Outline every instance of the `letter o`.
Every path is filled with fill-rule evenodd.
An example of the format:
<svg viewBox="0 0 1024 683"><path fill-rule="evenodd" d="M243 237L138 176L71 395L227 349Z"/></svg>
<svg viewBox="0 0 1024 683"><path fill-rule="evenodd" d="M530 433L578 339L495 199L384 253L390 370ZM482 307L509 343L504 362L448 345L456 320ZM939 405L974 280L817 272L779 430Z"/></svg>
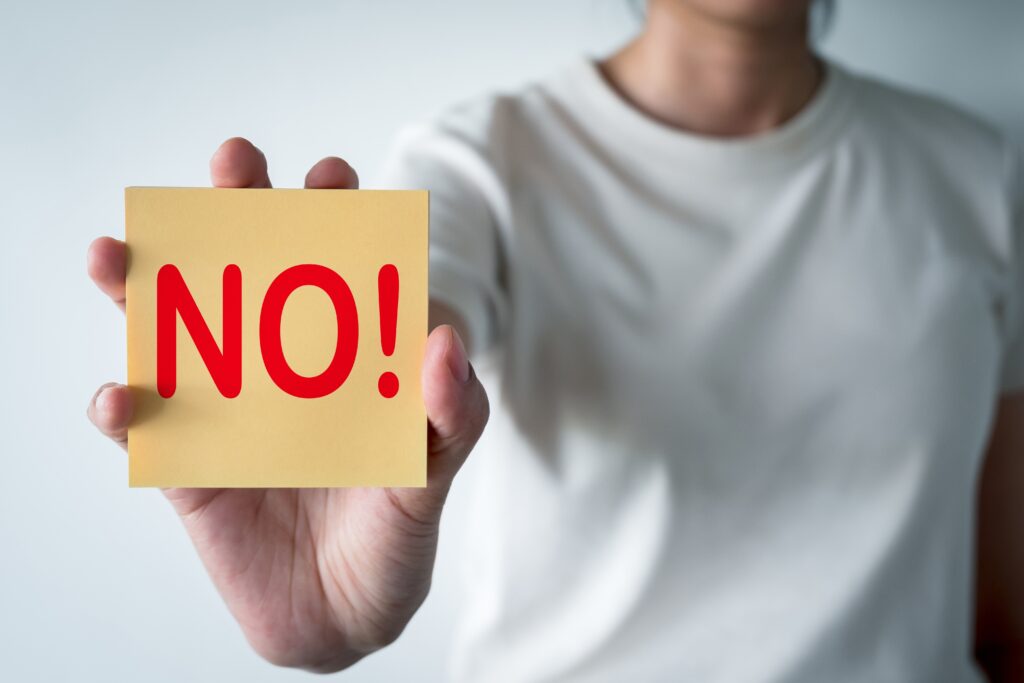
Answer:
<svg viewBox="0 0 1024 683"><path fill-rule="evenodd" d="M354 298L348 285L338 273L324 266L313 264L302 264L288 268L276 277L269 287L263 302L260 317L260 343L263 360L269 376L279 388L291 395L301 398L320 398L333 392L345 382L355 362L358 343L358 316ZM337 342L334 356L327 368L319 375L307 377L294 372L284 356L281 337L281 323L284 306L292 292L301 286L316 286L330 297L335 310L337 322Z"/></svg>

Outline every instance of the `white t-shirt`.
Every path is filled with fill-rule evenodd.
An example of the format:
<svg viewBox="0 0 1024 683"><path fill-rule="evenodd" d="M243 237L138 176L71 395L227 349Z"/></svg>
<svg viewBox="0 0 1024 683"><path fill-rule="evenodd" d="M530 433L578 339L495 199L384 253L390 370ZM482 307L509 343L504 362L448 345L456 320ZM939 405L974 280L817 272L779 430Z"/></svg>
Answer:
<svg viewBox="0 0 1024 683"><path fill-rule="evenodd" d="M588 59L518 93L483 98L402 133L386 165L380 186L431 190L431 295L464 315L492 401L492 423L475 454L474 505L466 562L467 602L454 665L456 679L473 681L922 682L978 680L971 661L973 500L981 458L999 394L1024 388L1022 189L1018 155L991 129L941 102L864 78L833 64L812 103L779 130L744 139L715 139L688 134L652 121L619 98Z"/></svg>

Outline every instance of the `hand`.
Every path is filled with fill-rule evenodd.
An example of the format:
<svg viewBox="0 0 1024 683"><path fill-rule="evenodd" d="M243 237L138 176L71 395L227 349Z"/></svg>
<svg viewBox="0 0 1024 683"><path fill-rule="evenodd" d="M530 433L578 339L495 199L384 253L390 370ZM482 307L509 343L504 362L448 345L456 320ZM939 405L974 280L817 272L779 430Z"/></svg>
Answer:
<svg viewBox="0 0 1024 683"><path fill-rule="evenodd" d="M214 583L256 651L275 664L325 672L340 670L396 639L428 593L435 556L440 516L451 482L483 430L488 417L488 400L468 361L456 330L446 325L433 330L428 339L421 377L428 420L428 484L425 488L283 489L168 489L163 491L180 517ZM210 161L213 184L219 187L270 187L265 156L247 140L236 138L224 142ZM88 264L90 277L123 311L125 302L125 243L109 238L99 238L89 247ZM133 410L131 395L124 385L108 384L97 390L87 413L99 430L124 447ZM359 184L355 171L339 158L329 156L312 167L305 179L307 189L354 188Z"/></svg>

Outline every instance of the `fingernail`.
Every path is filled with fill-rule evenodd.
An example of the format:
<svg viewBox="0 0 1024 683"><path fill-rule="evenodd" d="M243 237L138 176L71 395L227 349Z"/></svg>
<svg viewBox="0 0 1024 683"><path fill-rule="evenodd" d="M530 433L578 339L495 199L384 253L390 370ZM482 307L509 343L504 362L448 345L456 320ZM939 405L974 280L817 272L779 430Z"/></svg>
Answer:
<svg viewBox="0 0 1024 683"><path fill-rule="evenodd" d="M95 400L96 410L101 413L109 414L111 410L111 404L112 396L111 387L105 387L100 391Z"/></svg>
<svg viewBox="0 0 1024 683"><path fill-rule="evenodd" d="M452 342L451 349L447 356L447 361L452 374L460 383L465 383L469 380L470 374L470 368L466 350L457 332L451 329Z"/></svg>

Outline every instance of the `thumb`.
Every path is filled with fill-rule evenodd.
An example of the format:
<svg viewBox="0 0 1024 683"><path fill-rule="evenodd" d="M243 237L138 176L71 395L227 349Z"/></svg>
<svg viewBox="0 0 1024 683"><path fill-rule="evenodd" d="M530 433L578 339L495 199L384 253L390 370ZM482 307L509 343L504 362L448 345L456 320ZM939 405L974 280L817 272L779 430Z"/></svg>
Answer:
<svg viewBox="0 0 1024 683"><path fill-rule="evenodd" d="M479 438L488 420L489 406L486 394L468 360L465 348L456 331L450 325L442 325L433 330L427 341L422 372L423 395L428 419L428 483L426 488L418 489L408 488L395 490L415 508L431 508L438 513L453 479Z"/></svg>

